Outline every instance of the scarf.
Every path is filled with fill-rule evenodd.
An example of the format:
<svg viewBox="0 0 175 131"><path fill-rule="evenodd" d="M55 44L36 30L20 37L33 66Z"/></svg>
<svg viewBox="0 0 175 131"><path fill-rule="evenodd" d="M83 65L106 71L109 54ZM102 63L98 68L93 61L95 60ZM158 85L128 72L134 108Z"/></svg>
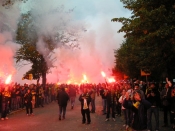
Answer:
<svg viewBox="0 0 175 131"><path fill-rule="evenodd" d="M88 109L87 101L88 100L84 99L84 104L83 109Z"/></svg>

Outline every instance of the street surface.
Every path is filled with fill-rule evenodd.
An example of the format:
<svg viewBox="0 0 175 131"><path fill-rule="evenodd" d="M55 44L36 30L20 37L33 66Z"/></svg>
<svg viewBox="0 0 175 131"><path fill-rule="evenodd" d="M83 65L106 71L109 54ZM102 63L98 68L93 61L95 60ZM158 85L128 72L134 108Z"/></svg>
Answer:
<svg viewBox="0 0 175 131"><path fill-rule="evenodd" d="M111 118L109 122L105 122L106 115L102 115L102 106L101 97L96 97L96 113L91 114L91 124L89 125L82 124L82 119L80 109L80 103L77 99L79 98L77 96L74 109L71 109L70 102L67 107L66 118L67 119L59 121L58 118L58 107L57 102L53 102L43 107L37 108L34 109L34 116L26 116L26 114L25 110L18 111L10 114L11 115L8 115L9 119L8 120L0 121L0 131L125 131L125 129L123 126L123 117L117 117L116 115L116 119L115 123ZM164 113L160 110L160 131L171 131L170 127L164 128L161 127L163 124L163 119L162 114ZM153 122L154 123L154 118L153 116ZM153 126L154 127L155 125L153 124ZM129 131L131 130L130 128Z"/></svg>

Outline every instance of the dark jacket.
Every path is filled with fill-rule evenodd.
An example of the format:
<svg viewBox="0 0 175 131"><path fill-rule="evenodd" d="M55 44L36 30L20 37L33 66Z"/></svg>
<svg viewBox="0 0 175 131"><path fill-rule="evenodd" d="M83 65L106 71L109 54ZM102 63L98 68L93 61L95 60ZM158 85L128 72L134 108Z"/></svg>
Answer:
<svg viewBox="0 0 175 131"><path fill-rule="evenodd" d="M10 96L10 92L8 91L3 91L1 95L1 99L3 103L7 103L9 100Z"/></svg>
<svg viewBox="0 0 175 131"><path fill-rule="evenodd" d="M175 112L175 86L171 91L171 111L174 112Z"/></svg>
<svg viewBox="0 0 175 131"><path fill-rule="evenodd" d="M83 94L85 93L81 94L79 97L79 101L81 102L81 108L82 110L84 105L84 101L83 97L87 98L86 99L88 108L89 108L89 105L91 101L91 97L90 97L89 93Z"/></svg>
<svg viewBox="0 0 175 131"><path fill-rule="evenodd" d="M146 95L146 98L152 105L150 106L154 106L159 107L160 105L160 94L158 90L156 89L149 89ZM152 96L151 93L154 93L155 95L156 96ZM149 97L147 97L147 96L149 93Z"/></svg>
<svg viewBox="0 0 175 131"><path fill-rule="evenodd" d="M113 93L110 91L109 90L106 96L107 101L107 105L112 105L116 104L117 100L117 96L114 91L114 93Z"/></svg>
<svg viewBox="0 0 175 131"><path fill-rule="evenodd" d="M144 99L143 99L139 102L140 104L138 108L138 109L134 106L135 102L134 104L132 103L131 102L131 101L125 99L123 103L123 106L128 109L131 109L132 110L134 114L133 119L132 128L135 130L143 130L147 129L147 120L146 122L147 118L147 114L146 116L147 109L151 107L151 103Z"/></svg>
<svg viewBox="0 0 175 131"><path fill-rule="evenodd" d="M175 112L175 96L171 97L171 111L174 112Z"/></svg>
<svg viewBox="0 0 175 131"><path fill-rule="evenodd" d="M168 92L166 88L163 89L160 94L161 99L163 107L164 106L169 106L171 101L171 87L169 87L168 90Z"/></svg>
<svg viewBox="0 0 175 131"><path fill-rule="evenodd" d="M24 96L24 101L25 99L26 103L31 103L32 99L32 93L30 92L31 93L26 93Z"/></svg>
<svg viewBox="0 0 175 131"><path fill-rule="evenodd" d="M101 99L106 99L106 97L105 93L107 90L106 89L102 89L101 91L100 89L100 96L103 98Z"/></svg>
<svg viewBox="0 0 175 131"><path fill-rule="evenodd" d="M57 95L58 105L61 106L67 106L67 102L69 101L69 97L67 93L66 93L64 89L60 89L62 90L59 90Z"/></svg>

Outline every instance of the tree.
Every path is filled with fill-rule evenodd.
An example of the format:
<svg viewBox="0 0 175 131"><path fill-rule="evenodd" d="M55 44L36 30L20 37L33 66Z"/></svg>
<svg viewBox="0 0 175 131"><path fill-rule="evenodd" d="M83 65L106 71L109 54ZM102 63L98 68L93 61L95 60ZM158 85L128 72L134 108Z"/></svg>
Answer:
<svg viewBox="0 0 175 131"><path fill-rule="evenodd" d="M60 28L54 27L53 32L55 33L51 34L46 34L42 33L38 34L37 32L37 28L34 20L30 12L26 13L28 14L22 14L21 19L18 25L17 35L16 37L17 43L22 44L21 48L17 51L16 56L16 62L19 63L22 61L28 61L33 64L32 65L31 69L24 75L24 77L28 75L29 74L33 74L35 80L36 78L38 82L41 76L42 78L42 83L45 87L46 81L46 74L49 73L49 69L53 67L53 63L56 59L57 58L53 57L55 47L56 48L61 48L62 46L71 48L72 49L77 48L79 47L78 40L78 29L76 30L66 30L66 28L62 27L60 31ZM38 51L37 44L38 41L41 41L43 43L42 48L42 52ZM65 24L67 23L63 22L63 26L67 25ZM57 43L59 43L59 47L58 45Z"/></svg>
<svg viewBox="0 0 175 131"><path fill-rule="evenodd" d="M43 85L47 84L46 83L46 73L48 73L48 71L52 66L53 65L48 66L45 59L47 58L48 59L53 62L53 59L49 58L51 57L50 54L53 53L54 46L54 42L48 37L50 36L42 36L42 38L46 45L45 49L45 53L44 55L40 53L37 49L37 42L39 38L39 37L33 24L33 20L30 14L30 12L26 13L28 14L23 14L21 18L21 20L18 24L18 28L16 38L17 43L21 44L22 45L18 51L16 53L16 57L15 55L16 61L16 63L20 63L22 61L27 61L31 63L32 63L32 67L24 76L24 78L30 74L33 74L34 77L33 78L37 80L39 82L40 77L42 76L43 79L42 80ZM23 66L23 64L20 65Z"/></svg>
<svg viewBox="0 0 175 131"><path fill-rule="evenodd" d="M136 62L137 64L137 52L135 52L135 48L133 47L136 47L132 44L128 44L129 39L125 40L128 42L124 42L118 50L115 50L115 54L116 62L115 60L116 66L116 70L118 70L122 72L124 74L131 77L132 78L138 77L139 73L140 73L139 68L138 69Z"/></svg>
<svg viewBox="0 0 175 131"><path fill-rule="evenodd" d="M121 0L126 8L132 11L132 15L131 18L115 18L111 21L121 22L123 25L119 32L124 32L125 34L126 42L120 49L116 51L116 57L122 57L122 50L127 50L125 45L129 46L131 50L129 52L128 59L125 59L125 65L129 61L134 61L135 66L139 69L147 70L153 72L160 72L161 75L164 71L171 79L175 74L173 73L175 70L175 63L173 62L175 59L175 39L174 41L175 35L175 16L174 18L175 10L175 2L172 0L153 0L155 1L149 0ZM116 64L120 65L122 59L120 58L116 58ZM131 67L125 67L127 71ZM155 74L150 73L153 75Z"/></svg>

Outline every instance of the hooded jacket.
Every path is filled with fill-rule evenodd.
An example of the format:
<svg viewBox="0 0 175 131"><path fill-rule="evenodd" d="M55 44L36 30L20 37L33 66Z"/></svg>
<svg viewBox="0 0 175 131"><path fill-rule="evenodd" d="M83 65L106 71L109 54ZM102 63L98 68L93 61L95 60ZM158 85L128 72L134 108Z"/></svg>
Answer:
<svg viewBox="0 0 175 131"><path fill-rule="evenodd" d="M136 103L136 101L132 103L131 101L125 99L123 103L123 106L128 109L131 109L132 110L134 114L133 119L132 128L135 130L143 130L147 129L147 120L146 122L147 114L146 116L147 109L151 107L151 103L144 99L140 100L142 101L137 101Z"/></svg>

